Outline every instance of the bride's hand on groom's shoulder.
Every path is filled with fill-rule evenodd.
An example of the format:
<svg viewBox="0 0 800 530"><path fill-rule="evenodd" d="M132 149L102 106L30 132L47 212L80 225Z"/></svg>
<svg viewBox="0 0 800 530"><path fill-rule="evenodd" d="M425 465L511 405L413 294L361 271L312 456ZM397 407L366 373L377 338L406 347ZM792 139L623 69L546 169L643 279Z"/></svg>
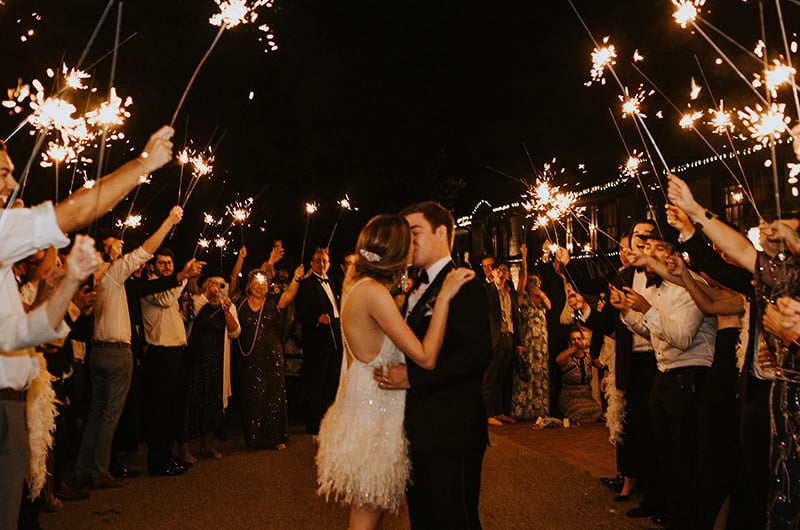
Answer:
<svg viewBox="0 0 800 530"><path fill-rule="evenodd" d="M463 285L475 277L475 271L462 267L450 271L444 281L440 294L448 300L452 299Z"/></svg>

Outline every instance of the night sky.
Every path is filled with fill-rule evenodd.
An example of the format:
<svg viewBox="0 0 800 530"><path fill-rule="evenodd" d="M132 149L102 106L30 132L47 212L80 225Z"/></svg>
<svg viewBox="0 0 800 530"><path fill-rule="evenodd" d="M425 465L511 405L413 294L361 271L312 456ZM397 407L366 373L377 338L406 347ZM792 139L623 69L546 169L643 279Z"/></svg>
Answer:
<svg viewBox="0 0 800 530"><path fill-rule="evenodd" d="M565 0L342 2L276 0L273 9L261 8L258 23L227 30L200 74L176 125L175 147L182 147L186 134L198 146L217 145L214 178L199 184L171 246L189 254L199 235L202 211L222 214L227 203L258 195L245 237L254 262L264 258L273 238L282 238L289 254L298 259L305 218L303 203L316 200L321 210L311 219L309 245L325 243L340 209L335 202L347 193L359 211L345 213L333 244L334 257L351 248L359 227L375 213L393 212L416 200L437 199L464 216L483 198L495 206L518 199L523 186L492 171L487 166L527 179L533 176L524 145L538 168L555 157L566 172L558 178L576 188L613 180L627 155L607 109L613 108L629 148L643 149L632 123L621 118L615 82L587 87L593 45ZM129 0L123 4L122 37L137 34L119 50L116 87L120 96L133 96L134 104L124 130L139 153L148 134L170 118L189 76L217 32L207 18L218 9L212 0ZM619 77L634 90L644 80L629 65L635 48L647 58L640 66L681 109L687 108L690 75L705 87L698 106L708 108L712 103L694 58L697 54L716 98L731 106L752 100L741 82L725 67L716 65L709 45L672 21L670 1L576 0L576 5L598 39L609 34L617 49ZM106 4L106 0L7 0L0 10L4 47L3 87L15 87L18 78L46 80L45 68L75 64ZM676 113L657 93L643 104L651 128L671 165L708 154L697 139L678 129ZM159 171L139 195L134 212L144 209L145 225L126 237L142 238L160 222L177 199L178 167L174 164ZM758 35L757 4L730 0L709 2L708 19L751 50ZM54 170L34 167L24 198L29 204L53 197ZM113 48L116 7L89 53L89 64ZM28 158L34 141L26 132L9 141L9 151L20 168ZM100 99L107 89L112 62L107 57L92 70ZM257 26L265 22L273 28L280 50L265 55ZM117 142L108 153L110 169L131 157L130 147ZM720 44L749 73L759 67L719 37ZM8 134L22 117L3 115L0 128ZM784 5L789 25L800 13L800 6ZM30 27L36 34L26 43L18 37ZM238 231L232 232L231 249L241 244ZM777 29L769 24L767 32L777 44ZM128 204L117 207L118 218L127 215ZM29 13L38 12L43 19L34 22ZM67 189L62 176L62 198Z"/></svg>

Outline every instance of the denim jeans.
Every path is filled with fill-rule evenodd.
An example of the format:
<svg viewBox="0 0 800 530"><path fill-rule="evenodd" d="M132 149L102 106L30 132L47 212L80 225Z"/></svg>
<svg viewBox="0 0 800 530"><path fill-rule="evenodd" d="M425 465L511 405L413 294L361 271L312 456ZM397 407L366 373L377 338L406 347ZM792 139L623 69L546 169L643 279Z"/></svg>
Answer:
<svg viewBox="0 0 800 530"><path fill-rule="evenodd" d="M92 398L90 410L79 453L76 474L82 478L99 478L108 476L113 436L123 409L131 381L133 365L132 350L128 347L119 348L113 347L94 346L89 356L89 368L92 391Z"/></svg>

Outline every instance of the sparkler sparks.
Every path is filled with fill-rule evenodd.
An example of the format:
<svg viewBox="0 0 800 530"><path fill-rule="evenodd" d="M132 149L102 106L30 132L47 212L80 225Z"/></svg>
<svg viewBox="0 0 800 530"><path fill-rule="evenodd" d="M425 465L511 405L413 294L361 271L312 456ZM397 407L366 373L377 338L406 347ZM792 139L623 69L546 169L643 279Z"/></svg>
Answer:
<svg viewBox="0 0 800 530"><path fill-rule="evenodd" d="M65 63L62 63L62 72L64 76L66 85L73 90L82 90L88 88L82 81L91 77L90 74L75 68L68 69Z"/></svg>
<svg viewBox="0 0 800 530"><path fill-rule="evenodd" d="M745 107L744 111L738 111L739 117L751 133L751 137L765 145L769 142L770 138L778 139L784 131L788 130L788 124L791 119L784 114L785 107L785 103L773 103L766 112L760 104L756 104L756 111L749 107Z"/></svg>
<svg viewBox="0 0 800 530"><path fill-rule="evenodd" d="M345 197L337 202L337 203L342 209L350 211L354 210L358 210L359 209L353 207L348 195L345 195Z"/></svg>
<svg viewBox="0 0 800 530"><path fill-rule="evenodd" d="M96 127L105 128L115 125L123 125L125 118L130 117L130 113L127 109L132 103L132 98L128 97L123 104L123 99L117 96L116 89L112 86L109 96L109 100L102 103L99 108L87 113L86 118L89 124Z"/></svg>
<svg viewBox="0 0 800 530"><path fill-rule="evenodd" d="M691 83L690 98L692 100L696 100L700 93L702 89L701 85L697 85L695 80L693 76L691 79Z"/></svg>
<svg viewBox="0 0 800 530"><path fill-rule="evenodd" d="M592 68L590 72L591 82L600 82L601 84L605 84L604 72L606 67L612 67L616 62L617 53L613 44L608 44L610 45L595 48L592 52ZM604 45L608 43L609 37L605 37L603 41Z"/></svg>
<svg viewBox="0 0 800 530"><path fill-rule="evenodd" d="M723 101L720 101L719 110L710 109L709 112L711 119L706 123L711 126L714 133L719 134L724 134L727 132L733 132L735 128L730 112L724 110L724 105Z"/></svg>
<svg viewBox="0 0 800 530"><path fill-rule="evenodd" d="M203 237L201 237L198 241L197 245L201 248L208 249L210 245L210 241L207 239Z"/></svg>
<svg viewBox="0 0 800 530"><path fill-rule="evenodd" d="M701 7L705 4L705 0L672 0L672 2L676 7L676 11L673 13L673 17L680 26L685 29L688 24L693 24L699 13L697 9Z"/></svg>
<svg viewBox="0 0 800 530"><path fill-rule="evenodd" d="M635 151L631 154L624 165L620 167L620 171L623 176L630 178L635 178L640 172L640 167L643 162L642 155Z"/></svg>
<svg viewBox="0 0 800 530"><path fill-rule="evenodd" d="M238 202L235 202L226 208L226 213L232 217L233 221L242 224L247 220L251 212L251 207L253 203L253 198L251 197L242 203Z"/></svg>
<svg viewBox="0 0 800 530"><path fill-rule="evenodd" d="M311 202L305 204L305 208L306 212L309 216L317 212L318 208L318 207L317 203Z"/></svg>
<svg viewBox="0 0 800 530"><path fill-rule="evenodd" d="M694 128L694 124L697 120L703 116L703 111L696 111L689 113L685 113L681 118L679 122L680 127L684 129L689 129Z"/></svg>
<svg viewBox="0 0 800 530"><path fill-rule="evenodd" d="M764 71L763 82L773 97L777 97L777 88L785 84L789 84L796 73L796 69L788 65L785 65L774 59L773 66ZM755 73L755 78L752 84L754 88L759 88L762 84L762 77Z"/></svg>
<svg viewBox="0 0 800 530"><path fill-rule="evenodd" d="M227 245L227 241L225 237L221 235L214 237L214 244L216 248L224 249Z"/></svg>
<svg viewBox="0 0 800 530"><path fill-rule="evenodd" d="M117 228L122 229L133 229L137 228L141 226L142 218L142 214L137 214L135 215L129 215L124 221L120 219L117 220L116 223Z"/></svg>
<svg viewBox="0 0 800 530"><path fill-rule="evenodd" d="M552 164L545 164L542 177L538 178L534 185L529 187L525 195L522 205L529 212L529 216L534 218L533 228L544 228L551 222L557 221L572 211L577 211L583 208L575 208L577 197L576 193L561 191L562 186L554 186L550 183L554 173Z"/></svg>
<svg viewBox="0 0 800 530"><path fill-rule="evenodd" d="M256 0L251 3L246 0L214 0L220 9L219 13L215 13L209 20L210 24L228 29L244 24L255 22L258 16L257 9L263 6L269 7L273 6L271 0Z"/></svg>

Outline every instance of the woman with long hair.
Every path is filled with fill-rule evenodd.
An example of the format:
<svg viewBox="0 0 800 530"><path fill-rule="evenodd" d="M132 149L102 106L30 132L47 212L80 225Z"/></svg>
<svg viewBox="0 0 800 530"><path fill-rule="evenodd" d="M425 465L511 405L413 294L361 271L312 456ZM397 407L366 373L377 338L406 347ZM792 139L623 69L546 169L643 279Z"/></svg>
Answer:
<svg viewBox="0 0 800 530"><path fill-rule="evenodd" d="M407 221L399 215L379 215L370 220L359 235L354 262L345 281L341 313L342 337L344 348L340 382L335 401L323 418L318 436L319 448L316 458L319 494L351 506L350 528L375 528L380 525L384 510L396 511L404 494L410 471L408 445L403 426L406 391L402 390L381 390L373 377L375 369L404 362L404 354L426 369L434 369L443 339L450 301L462 285L474 277L474 272L466 269L455 269L448 274L433 308L428 332L422 342L416 337L403 318L389 291L400 281L410 259L411 235Z"/></svg>

